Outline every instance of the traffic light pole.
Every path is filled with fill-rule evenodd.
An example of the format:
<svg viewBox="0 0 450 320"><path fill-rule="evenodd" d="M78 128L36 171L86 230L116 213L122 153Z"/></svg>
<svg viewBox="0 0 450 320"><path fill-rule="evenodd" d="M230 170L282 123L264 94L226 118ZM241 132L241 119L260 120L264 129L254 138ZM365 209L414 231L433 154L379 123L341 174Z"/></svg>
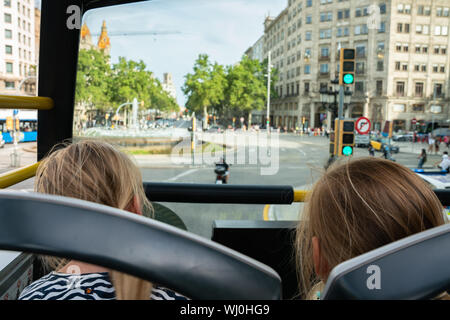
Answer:
<svg viewBox="0 0 450 320"><path fill-rule="evenodd" d="M341 85L339 87L339 100L338 115L338 119L340 120L344 119L343 113L344 105L344 87L345 86Z"/></svg>

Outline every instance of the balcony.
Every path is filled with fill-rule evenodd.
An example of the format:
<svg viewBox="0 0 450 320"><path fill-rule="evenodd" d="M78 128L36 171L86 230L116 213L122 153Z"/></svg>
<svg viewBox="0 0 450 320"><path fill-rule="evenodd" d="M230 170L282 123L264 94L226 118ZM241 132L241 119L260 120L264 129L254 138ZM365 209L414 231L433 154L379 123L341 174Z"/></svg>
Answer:
<svg viewBox="0 0 450 320"><path fill-rule="evenodd" d="M330 61L330 56L329 55L327 56L319 56L319 61Z"/></svg>

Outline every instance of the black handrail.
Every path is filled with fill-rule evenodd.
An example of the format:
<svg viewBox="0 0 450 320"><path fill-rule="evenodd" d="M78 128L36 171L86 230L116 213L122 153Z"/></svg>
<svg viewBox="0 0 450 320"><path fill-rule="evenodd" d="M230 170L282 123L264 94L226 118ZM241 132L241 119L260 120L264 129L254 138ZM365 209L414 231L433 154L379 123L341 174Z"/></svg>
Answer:
<svg viewBox="0 0 450 320"><path fill-rule="evenodd" d="M205 184L171 183L156 183L144 182L144 188L147 196L151 201L164 202L199 203L223 203L246 204L291 204L294 199L294 191L292 186L282 185L278 186L260 185L225 185Z"/></svg>
<svg viewBox="0 0 450 320"><path fill-rule="evenodd" d="M144 182L144 188L147 196L151 201L162 202L197 203L222 203L245 204L292 204L294 201L294 190L292 186L284 185L275 186L267 185L225 185L205 184L183 183L166 183ZM441 202L443 206L450 206L450 189L436 189L434 192Z"/></svg>

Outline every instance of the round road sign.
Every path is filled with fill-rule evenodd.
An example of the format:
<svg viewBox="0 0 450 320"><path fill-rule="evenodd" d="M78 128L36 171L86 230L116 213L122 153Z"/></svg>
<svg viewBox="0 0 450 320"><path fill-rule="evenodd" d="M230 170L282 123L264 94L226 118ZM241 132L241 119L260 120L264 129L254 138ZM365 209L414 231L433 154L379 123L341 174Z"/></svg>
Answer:
<svg viewBox="0 0 450 320"><path fill-rule="evenodd" d="M370 130L371 124L369 119L365 117L361 117L357 119L355 124L355 128L358 133L362 135L367 134L371 131Z"/></svg>

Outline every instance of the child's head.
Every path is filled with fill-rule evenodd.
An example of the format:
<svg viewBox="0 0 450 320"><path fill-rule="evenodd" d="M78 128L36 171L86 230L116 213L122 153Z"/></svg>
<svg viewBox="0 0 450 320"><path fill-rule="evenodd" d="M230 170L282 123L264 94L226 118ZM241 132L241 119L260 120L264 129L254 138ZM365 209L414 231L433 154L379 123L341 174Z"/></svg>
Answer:
<svg viewBox="0 0 450 320"><path fill-rule="evenodd" d="M127 156L110 145L99 141L82 141L70 144L53 152L41 162L36 174L35 187L36 192L72 197L138 213L151 211L151 205L145 195L140 171Z"/></svg>
<svg viewBox="0 0 450 320"><path fill-rule="evenodd" d="M82 141L70 144L53 152L41 162L36 174L35 185L35 192L76 198L101 204L129 211L133 213L151 215L153 210L151 204L146 197L143 187L141 172L127 156L106 143L98 141ZM146 299L150 298L151 283L116 271L111 271L110 273L118 299ZM46 266L57 271L70 261L64 259L49 257L44 257L43 261Z"/></svg>
<svg viewBox="0 0 450 320"><path fill-rule="evenodd" d="M296 250L301 293L306 296L317 280L325 281L333 268L340 263L392 242L427 229L444 224L443 207L433 191L415 174L411 170L392 161L375 158L361 158L331 166L316 183L308 196L300 223L297 229Z"/></svg>

